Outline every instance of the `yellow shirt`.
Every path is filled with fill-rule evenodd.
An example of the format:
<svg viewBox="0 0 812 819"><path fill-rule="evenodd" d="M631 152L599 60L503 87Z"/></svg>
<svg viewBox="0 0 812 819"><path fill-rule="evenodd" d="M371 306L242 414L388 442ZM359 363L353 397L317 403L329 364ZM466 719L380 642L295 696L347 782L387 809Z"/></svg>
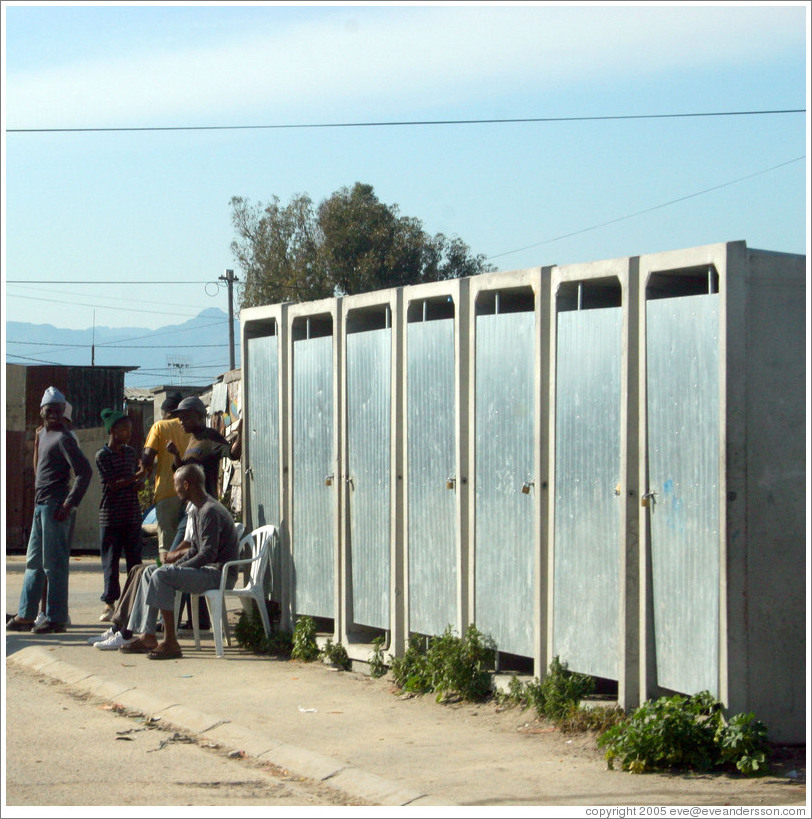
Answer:
<svg viewBox="0 0 812 819"><path fill-rule="evenodd" d="M173 456L167 451L166 446L170 440L174 441L180 453L184 453L188 445L190 436L184 432L180 421L176 418L156 421L152 426L145 442L145 448L155 450L157 454L154 466L155 481L154 492L154 503L175 496L172 467L174 460Z"/></svg>

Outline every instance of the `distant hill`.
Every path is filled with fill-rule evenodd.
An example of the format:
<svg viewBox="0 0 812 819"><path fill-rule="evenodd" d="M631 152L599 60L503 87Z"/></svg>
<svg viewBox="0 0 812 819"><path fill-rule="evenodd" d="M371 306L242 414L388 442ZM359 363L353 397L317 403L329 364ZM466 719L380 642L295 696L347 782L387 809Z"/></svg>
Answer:
<svg viewBox="0 0 812 819"><path fill-rule="evenodd" d="M125 384L131 387L149 387L167 384L208 385L229 369L229 338L227 313L217 308L210 308L201 312L197 317L178 324L167 325L154 330L137 326L113 328L102 326L80 330L61 329L48 324L36 324L10 321L6 323L6 363L29 364L90 365L95 342L95 365L139 367L126 375ZM235 319L235 366L240 367L239 321Z"/></svg>

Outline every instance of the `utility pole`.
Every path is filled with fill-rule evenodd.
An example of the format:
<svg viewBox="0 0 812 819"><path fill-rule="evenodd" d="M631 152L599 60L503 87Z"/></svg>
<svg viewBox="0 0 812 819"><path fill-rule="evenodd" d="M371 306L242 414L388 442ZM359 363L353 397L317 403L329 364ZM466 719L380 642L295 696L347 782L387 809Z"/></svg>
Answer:
<svg viewBox="0 0 812 819"><path fill-rule="evenodd" d="M91 366L94 367L95 365L95 310L93 310L93 327L92 336L91 359Z"/></svg>
<svg viewBox="0 0 812 819"><path fill-rule="evenodd" d="M239 279L234 276L234 271L231 269L225 269L225 275L219 277L219 280L226 282L228 287L228 309L229 331L229 351L230 369L235 370L234 335L233 300L233 283Z"/></svg>

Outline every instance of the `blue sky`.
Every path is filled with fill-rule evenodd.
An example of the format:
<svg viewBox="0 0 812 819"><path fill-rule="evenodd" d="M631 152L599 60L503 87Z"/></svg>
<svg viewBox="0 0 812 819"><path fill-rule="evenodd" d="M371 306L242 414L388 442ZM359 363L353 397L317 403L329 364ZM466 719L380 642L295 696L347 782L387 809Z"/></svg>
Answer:
<svg viewBox="0 0 812 819"><path fill-rule="evenodd" d="M422 221L427 232L457 235L503 270L603 259L739 239L763 249L804 253L808 245L807 114L620 120L346 128L53 133L12 133L10 129L271 125L548 117L555 118L802 109L807 107L809 4L762 5L385 5L39 5L3 2L3 232L4 318L81 329L96 325L157 327L185 320L208 307L227 308L225 290L212 284L234 263L229 199L239 195L256 202L308 193L316 203L356 181L372 184L381 200Z"/></svg>

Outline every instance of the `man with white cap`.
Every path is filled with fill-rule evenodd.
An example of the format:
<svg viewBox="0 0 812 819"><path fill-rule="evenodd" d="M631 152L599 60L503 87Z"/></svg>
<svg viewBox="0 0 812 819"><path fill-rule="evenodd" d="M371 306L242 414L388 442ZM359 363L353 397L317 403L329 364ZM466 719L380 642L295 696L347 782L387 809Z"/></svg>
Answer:
<svg viewBox="0 0 812 819"><path fill-rule="evenodd" d="M92 475L92 466L81 451L75 438L68 431L63 422L66 398L57 388L49 387L43 395L40 413L45 428L39 433L35 489L35 507L26 558L26 567L17 615L5 625L9 631L34 631L38 633L60 633L65 631L68 617L69 534L74 511L87 491ZM46 619L42 625L34 626L38 605L46 576L48 581ZM72 487L70 483L71 470L75 476Z"/></svg>

